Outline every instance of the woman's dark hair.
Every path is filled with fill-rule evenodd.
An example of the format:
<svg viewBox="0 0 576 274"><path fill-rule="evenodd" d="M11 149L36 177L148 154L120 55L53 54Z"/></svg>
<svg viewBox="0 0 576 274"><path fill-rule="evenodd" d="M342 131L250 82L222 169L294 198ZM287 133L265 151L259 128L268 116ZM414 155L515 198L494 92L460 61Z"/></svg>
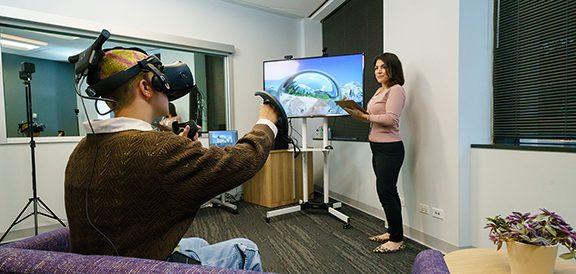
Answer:
<svg viewBox="0 0 576 274"><path fill-rule="evenodd" d="M171 117L177 116L176 109L173 103L169 103L169 113Z"/></svg>
<svg viewBox="0 0 576 274"><path fill-rule="evenodd" d="M387 52L377 56L374 60L374 67L379 59L384 63L388 77L387 81L386 86L390 87L397 84L402 86L405 82L403 72L402 65L399 59L396 55L392 53Z"/></svg>

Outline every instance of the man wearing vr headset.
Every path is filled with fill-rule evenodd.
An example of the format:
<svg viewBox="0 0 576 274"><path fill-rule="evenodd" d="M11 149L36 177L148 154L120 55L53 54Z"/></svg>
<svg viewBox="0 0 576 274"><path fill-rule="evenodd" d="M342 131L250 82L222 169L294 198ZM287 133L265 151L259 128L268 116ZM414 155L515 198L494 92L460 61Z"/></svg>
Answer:
<svg viewBox="0 0 576 274"><path fill-rule="evenodd" d="M178 246L179 251L204 265L262 271L258 247L248 239L234 239L211 245L199 238L182 238L191 225L200 206L217 195L240 185L258 172L264 164L273 145L277 129L278 114L269 104L263 104L260 108L259 119L251 131L241 138L235 146L203 148L200 142L169 132L155 131L151 125L153 119L167 114L169 100L186 94L174 95L179 77L186 78L184 74L179 76L169 75L170 71L144 53L134 49L113 49L105 52L95 73L90 80L94 94L114 101L114 118L86 123L87 136L81 140L69 158L65 176L65 205L70 228L71 248L74 253L128 256L161 260L167 260ZM139 70L135 76L126 76L128 71ZM121 84L106 82L107 80L125 81ZM182 135L186 136L190 129L188 125Z"/></svg>

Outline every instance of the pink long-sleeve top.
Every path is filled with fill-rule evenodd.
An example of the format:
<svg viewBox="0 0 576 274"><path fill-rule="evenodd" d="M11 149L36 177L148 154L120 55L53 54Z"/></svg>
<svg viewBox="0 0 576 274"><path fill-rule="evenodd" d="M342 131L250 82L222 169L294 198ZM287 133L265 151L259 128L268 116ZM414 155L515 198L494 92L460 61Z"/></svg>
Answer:
<svg viewBox="0 0 576 274"><path fill-rule="evenodd" d="M367 107L367 111L369 114L369 120L371 124L369 136L369 141L382 143L385 142L392 142L401 141L399 126L400 126L400 116L405 105L406 95L405 91L401 85L395 85L386 90L382 86L369 101Z"/></svg>

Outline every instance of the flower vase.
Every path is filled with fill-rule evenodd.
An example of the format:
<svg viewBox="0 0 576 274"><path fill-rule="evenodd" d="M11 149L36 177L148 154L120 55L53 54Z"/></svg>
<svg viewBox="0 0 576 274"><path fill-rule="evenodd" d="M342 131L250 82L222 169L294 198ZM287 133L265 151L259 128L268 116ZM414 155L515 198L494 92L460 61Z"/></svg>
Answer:
<svg viewBox="0 0 576 274"><path fill-rule="evenodd" d="M506 246L508 254L509 263L511 270L511 274L553 274L559 246L558 244L550 246L539 246L515 241L506 242Z"/></svg>

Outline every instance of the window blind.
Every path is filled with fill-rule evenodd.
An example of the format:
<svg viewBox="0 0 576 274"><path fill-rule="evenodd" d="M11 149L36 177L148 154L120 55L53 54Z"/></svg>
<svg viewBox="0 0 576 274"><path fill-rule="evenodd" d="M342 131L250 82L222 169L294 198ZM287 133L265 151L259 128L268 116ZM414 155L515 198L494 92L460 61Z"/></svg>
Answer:
<svg viewBox="0 0 576 274"><path fill-rule="evenodd" d="M349 0L338 9L331 14L322 21L323 45L327 50L328 55L332 55L358 53L364 53L364 108L370 99L379 86L374 77L373 58L382 53L383 47L383 28L381 12L383 9L383 0L373 0L369 1L361 0ZM333 139L338 140L349 140L368 141L369 124L357 121L349 117L338 117L336 118L329 118L328 125L330 127Z"/></svg>
<svg viewBox="0 0 576 274"><path fill-rule="evenodd" d="M494 143L518 143L528 139L547 140L576 140L576 1L566 0L547 1L533 0L495 0L493 68L493 135Z"/></svg>

